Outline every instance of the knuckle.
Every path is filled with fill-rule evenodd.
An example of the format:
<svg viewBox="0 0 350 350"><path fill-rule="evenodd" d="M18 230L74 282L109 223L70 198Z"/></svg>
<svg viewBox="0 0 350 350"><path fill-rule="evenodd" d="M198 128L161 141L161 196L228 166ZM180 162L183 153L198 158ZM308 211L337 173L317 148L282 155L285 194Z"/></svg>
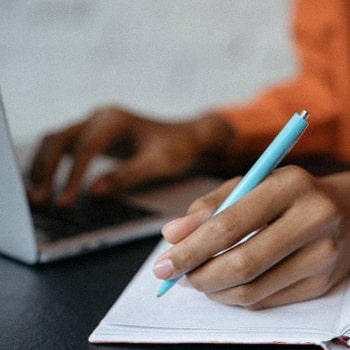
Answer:
<svg viewBox="0 0 350 350"><path fill-rule="evenodd" d="M190 206L187 213L191 213L200 210L204 209L211 210L211 212L215 211L218 207L222 200L222 199L226 197L238 182L240 178L237 177L227 181L214 190L203 196L195 200Z"/></svg>
<svg viewBox="0 0 350 350"><path fill-rule="evenodd" d="M330 236L326 238L323 242L323 248L322 246L323 251L322 256L323 256L323 260L327 265L327 266L333 263L337 260L338 256L338 243L335 238Z"/></svg>
<svg viewBox="0 0 350 350"><path fill-rule="evenodd" d="M341 210L339 206L325 193L320 192L315 195L312 201L308 201L311 203L313 213L310 217L310 224L316 227L316 231L325 234L334 233L338 231L343 219L343 215Z"/></svg>
<svg viewBox="0 0 350 350"><path fill-rule="evenodd" d="M318 276L316 280L314 282L313 280L314 290L315 297L319 297L323 295L328 292L332 285L331 282L331 276L324 274L325 275Z"/></svg>
<svg viewBox="0 0 350 350"><path fill-rule="evenodd" d="M311 174L304 169L298 166L294 165L290 165L286 168L288 168L288 172L289 176L291 182L300 185L302 189L308 188L313 185L314 180Z"/></svg>
<svg viewBox="0 0 350 350"><path fill-rule="evenodd" d="M182 249L176 249L176 246L174 247L175 251L174 250L173 255L171 258L175 266L175 269L180 272L189 271L194 270L192 269L198 265L198 260L200 260L200 256L197 256L195 247L192 246L194 245L183 244L181 248Z"/></svg>
<svg viewBox="0 0 350 350"><path fill-rule="evenodd" d="M190 213L203 210L213 209L215 208L215 204L214 202L209 195L206 195L199 198L192 202L192 203L189 207L188 212Z"/></svg>
<svg viewBox="0 0 350 350"><path fill-rule="evenodd" d="M242 252L237 251L233 256L230 262L230 264L229 268L231 268L232 272L232 274L237 282L242 283L247 282L251 280L256 276L257 272L257 267L255 261L251 257L251 256Z"/></svg>
<svg viewBox="0 0 350 350"><path fill-rule="evenodd" d="M327 191L322 190L314 176L304 169L298 166L292 165L288 166L289 181L298 186L300 192L304 194L309 193L313 199L314 211L318 220L323 217L325 221L333 221L333 219L339 218L340 211L338 206L332 199L328 194Z"/></svg>
<svg viewBox="0 0 350 350"><path fill-rule="evenodd" d="M94 110L89 116L87 120L88 125L93 128L97 125L101 123L102 124L106 124L110 125L110 127L126 123L128 119L131 119L131 115L130 115L121 109L115 106L103 106L105 107L100 107Z"/></svg>
<svg viewBox="0 0 350 350"><path fill-rule="evenodd" d="M192 287L198 291L203 293L207 292L207 289L205 285L202 281L201 279L194 277L187 277L189 280Z"/></svg>
<svg viewBox="0 0 350 350"><path fill-rule="evenodd" d="M327 196L325 194L321 194L319 199L318 202L318 211L323 218L324 222L336 222L339 220L340 216L340 211L338 207L335 202L334 202Z"/></svg>
<svg viewBox="0 0 350 350"><path fill-rule="evenodd" d="M227 215L222 215L219 220L214 220L210 221L210 223L213 227L212 228L216 233L219 237L224 235L228 232L233 231L238 225L237 221L235 220L231 217Z"/></svg>
<svg viewBox="0 0 350 350"><path fill-rule="evenodd" d="M240 223L238 219L234 219L228 215L223 215L219 218L214 218L206 223L208 232L213 232L213 244L218 247L221 247L221 250L227 249L233 246L237 241L237 233L241 232L239 231ZM234 264L235 258L231 258L231 263ZM239 255L238 260L241 260L240 253L237 254ZM239 266L241 264L238 262Z"/></svg>
<svg viewBox="0 0 350 350"><path fill-rule="evenodd" d="M255 304L259 299L256 291L250 284L246 284L240 286L236 288L235 294L235 304L240 306L247 307L248 307Z"/></svg>

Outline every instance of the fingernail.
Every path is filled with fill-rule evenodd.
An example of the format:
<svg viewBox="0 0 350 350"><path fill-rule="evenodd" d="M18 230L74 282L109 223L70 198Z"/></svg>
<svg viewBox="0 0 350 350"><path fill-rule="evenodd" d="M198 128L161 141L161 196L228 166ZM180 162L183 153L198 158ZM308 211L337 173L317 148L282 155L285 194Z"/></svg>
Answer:
<svg viewBox="0 0 350 350"><path fill-rule="evenodd" d="M166 258L167 259L163 259L156 263L153 270L156 276L161 279L166 279L170 278L175 270L173 263L170 259Z"/></svg>
<svg viewBox="0 0 350 350"><path fill-rule="evenodd" d="M162 229L162 233L169 234L171 235L172 234L178 230L178 223L181 223L183 220L183 218L177 218L179 219L175 219L169 222L164 225L163 225Z"/></svg>

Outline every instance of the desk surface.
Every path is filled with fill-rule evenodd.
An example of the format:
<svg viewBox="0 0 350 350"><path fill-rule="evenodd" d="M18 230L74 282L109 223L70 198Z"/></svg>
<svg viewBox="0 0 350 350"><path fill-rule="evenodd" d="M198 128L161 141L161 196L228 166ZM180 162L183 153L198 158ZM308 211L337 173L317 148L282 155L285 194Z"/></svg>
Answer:
<svg viewBox="0 0 350 350"><path fill-rule="evenodd" d="M141 265L158 241L159 237L140 241L49 265L43 266L30 267L0 256L0 279L1 283L0 292L0 349L12 350L21 349L75 349L105 350L110 349L210 349L233 349L228 345L185 345L181 346L173 345L164 346L156 345L144 346L128 345L106 346L96 346L88 344L88 336L105 314ZM239 346L238 349L292 349L281 345L271 347ZM318 168L318 173L323 173L335 166L326 168ZM312 346L298 348L312 349Z"/></svg>
<svg viewBox="0 0 350 350"><path fill-rule="evenodd" d="M31 267L0 257L0 279L2 283L0 290L0 349L12 350L33 349L77 350L82 349L98 350L117 349L159 349L164 347L156 346L149 346L119 345L114 347L108 346L96 346L88 344L87 338L92 331L122 291L159 239L153 238L114 248L50 265ZM198 348L224 349L230 346L213 346L209 347L189 345L185 346L168 345L164 349L194 349Z"/></svg>

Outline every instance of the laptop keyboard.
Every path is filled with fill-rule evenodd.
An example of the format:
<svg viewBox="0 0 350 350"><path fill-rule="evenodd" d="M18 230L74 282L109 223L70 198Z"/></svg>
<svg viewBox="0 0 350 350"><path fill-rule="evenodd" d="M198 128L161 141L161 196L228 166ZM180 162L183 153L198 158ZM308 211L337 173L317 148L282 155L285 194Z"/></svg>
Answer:
<svg viewBox="0 0 350 350"><path fill-rule="evenodd" d="M94 197L87 194L82 194L72 206L68 207L59 207L49 203L44 205L36 206L31 203L31 208L34 224L39 232L39 240L46 242L53 242L61 239L78 235L84 233L94 231L108 227L122 224L147 217L157 214L144 208L131 204L120 198L110 197Z"/></svg>

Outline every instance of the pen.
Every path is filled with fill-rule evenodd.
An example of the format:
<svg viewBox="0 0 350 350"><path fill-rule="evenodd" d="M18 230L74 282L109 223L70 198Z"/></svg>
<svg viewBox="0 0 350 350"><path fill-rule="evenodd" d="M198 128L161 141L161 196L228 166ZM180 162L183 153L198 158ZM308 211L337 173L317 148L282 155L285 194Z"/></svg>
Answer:
<svg viewBox="0 0 350 350"><path fill-rule="evenodd" d="M212 215L215 216L235 203L251 191L271 173L289 152L297 142L308 125L308 120L309 114L305 109L300 113L295 113L266 149L238 184ZM163 295L171 288L175 285L177 281L183 277L183 274L175 278L163 281L157 295L158 297Z"/></svg>

